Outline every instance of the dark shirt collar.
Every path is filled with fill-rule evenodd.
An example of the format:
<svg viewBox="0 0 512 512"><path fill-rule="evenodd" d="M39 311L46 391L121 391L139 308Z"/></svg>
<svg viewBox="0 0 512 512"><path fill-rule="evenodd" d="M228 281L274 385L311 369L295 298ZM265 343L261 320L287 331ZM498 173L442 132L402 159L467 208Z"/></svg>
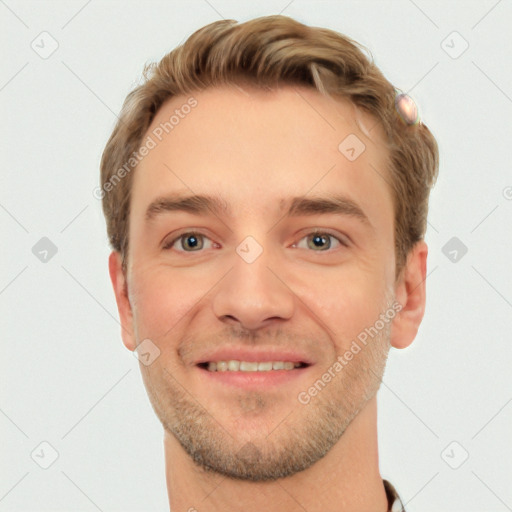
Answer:
<svg viewBox="0 0 512 512"><path fill-rule="evenodd" d="M383 482L388 501L388 512L405 512L405 509L403 508L403 504L394 486L387 480L383 479Z"/></svg>

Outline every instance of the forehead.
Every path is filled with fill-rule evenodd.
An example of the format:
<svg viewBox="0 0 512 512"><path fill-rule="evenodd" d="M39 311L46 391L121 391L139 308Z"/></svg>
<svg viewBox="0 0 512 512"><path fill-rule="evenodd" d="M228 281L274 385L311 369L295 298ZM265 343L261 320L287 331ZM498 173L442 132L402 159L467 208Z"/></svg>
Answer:
<svg viewBox="0 0 512 512"><path fill-rule="evenodd" d="M225 200L233 211L246 211L255 214L282 212L290 197L331 193L342 193L356 202L372 217L390 213L391 195L389 179L385 170L388 155L379 128L372 117L362 112L347 100L327 98L313 89L287 86L271 91L246 87L226 86L193 93L189 96L177 96L166 102L158 112L144 138L153 140L154 146L142 160L135 171L132 194L132 213L143 217L149 204L168 193L199 194L214 194Z"/></svg>

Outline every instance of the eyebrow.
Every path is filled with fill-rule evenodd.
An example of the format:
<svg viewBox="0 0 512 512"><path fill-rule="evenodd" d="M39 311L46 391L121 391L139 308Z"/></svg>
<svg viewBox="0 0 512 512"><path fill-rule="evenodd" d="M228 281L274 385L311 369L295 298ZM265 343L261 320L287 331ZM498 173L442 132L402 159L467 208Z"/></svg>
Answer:
<svg viewBox="0 0 512 512"><path fill-rule="evenodd" d="M288 203L288 209L282 217L309 216L327 214L343 215L356 218L368 227L373 228L372 224L362 208L356 202L344 195L337 194L320 197L294 197L287 200L283 199L280 202L280 211L282 212ZM158 198L151 202L146 211L146 221L150 222L162 213L177 211L182 211L198 215L204 215L210 213L216 216L225 216L232 217L233 213L231 209L223 199L215 195L194 195L184 196L180 194L176 194Z"/></svg>

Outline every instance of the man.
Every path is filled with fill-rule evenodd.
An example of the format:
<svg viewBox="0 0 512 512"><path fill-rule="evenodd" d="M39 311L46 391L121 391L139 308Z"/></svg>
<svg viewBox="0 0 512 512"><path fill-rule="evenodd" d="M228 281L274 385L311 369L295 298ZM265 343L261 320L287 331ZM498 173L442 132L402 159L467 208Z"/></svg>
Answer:
<svg viewBox="0 0 512 512"><path fill-rule="evenodd" d="M243 23L222 20L202 28L158 63L145 69L145 82L129 94L101 162L103 206L112 249L109 267L122 325L122 339L128 350L136 350L149 399L163 426L168 493L171 511L287 511L378 512L402 510L402 502L391 484L379 476L376 397L390 347L405 348L414 340L424 312L427 247L424 241L429 193L438 173L437 142L419 120L411 98L400 95L353 41L330 30L308 27L284 16L270 16Z"/></svg>

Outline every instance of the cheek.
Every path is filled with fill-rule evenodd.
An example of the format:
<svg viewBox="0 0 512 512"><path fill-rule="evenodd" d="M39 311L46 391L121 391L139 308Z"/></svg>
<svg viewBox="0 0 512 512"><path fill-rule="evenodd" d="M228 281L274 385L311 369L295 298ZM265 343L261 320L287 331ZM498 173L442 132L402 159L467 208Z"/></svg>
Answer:
<svg viewBox="0 0 512 512"><path fill-rule="evenodd" d="M339 340L340 346L348 343L367 327L373 325L381 313L385 297L384 289L380 280L373 274L352 272L344 274L333 275L331 279L321 280L321 286L316 287L313 296L311 288L305 293L305 297L309 297L308 302L316 305L315 309L322 320L329 328L335 339Z"/></svg>
<svg viewBox="0 0 512 512"><path fill-rule="evenodd" d="M158 343L161 339L171 337L170 331L179 332L183 318L193 309L204 293L199 286L194 286L195 280L189 280L185 276L170 272L154 269L147 269L143 271L139 271L133 277L133 284L130 296L132 300L134 319L139 339L149 338Z"/></svg>

